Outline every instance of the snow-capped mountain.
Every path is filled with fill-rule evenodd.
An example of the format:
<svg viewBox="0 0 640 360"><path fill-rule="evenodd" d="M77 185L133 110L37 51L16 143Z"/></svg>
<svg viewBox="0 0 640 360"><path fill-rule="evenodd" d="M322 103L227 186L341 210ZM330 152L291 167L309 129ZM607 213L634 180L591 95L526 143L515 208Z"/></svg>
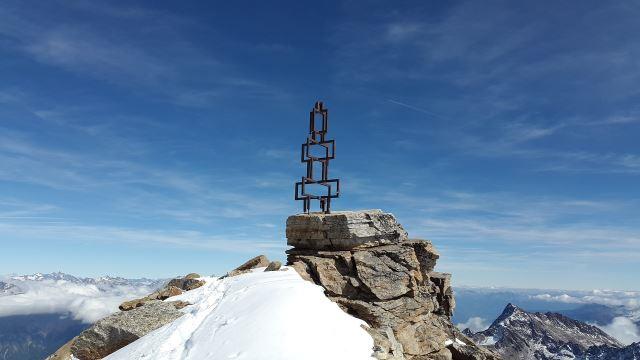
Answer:
<svg viewBox="0 0 640 360"><path fill-rule="evenodd" d="M0 281L0 296L16 295L17 294L21 292L21 291L18 287L13 284Z"/></svg>
<svg viewBox="0 0 640 360"><path fill-rule="evenodd" d="M8 277L5 282L18 286L22 283L49 281L60 281L68 283L78 284L95 285L105 289L118 286L141 286L160 287L165 280L151 279L144 278L136 279L127 279L120 277L103 276L96 278L83 278L60 272L56 272L48 274L37 273L29 275L16 275Z"/></svg>
<svg viewBox="0 0 640 360"><path fill-rule="evenodd" d="M529 313L512 304L508 304L501 315L494 321L488 329L474 334L467 330L465 332L477 343L492 349L503 355L507 359L536 359L545 360L582 359L586 360L595 359L601 360L638 359L638 344L633 344L626 347L599 328L556 313Z"/></svg>
<svg viewBox="0 0 640 360"><path fill-rule="evenodd" d="M132 279L106 276L98 278L82 278L59 272L49 274L13 275L0 278L0 360L19 359L41 359L52 352L93 322L118 310L118 306L122 301L146 295L163 286L166 280Z"/></svg>
<svg viewBox="0 0 640 360"><path fill-rule="evenodd" d="M635 360L640 359L640 343L634 343L630 345L623 348L614 348L607 346L603 346L593 347L589 349L587 353L584 357L585 360Z"/></svg>

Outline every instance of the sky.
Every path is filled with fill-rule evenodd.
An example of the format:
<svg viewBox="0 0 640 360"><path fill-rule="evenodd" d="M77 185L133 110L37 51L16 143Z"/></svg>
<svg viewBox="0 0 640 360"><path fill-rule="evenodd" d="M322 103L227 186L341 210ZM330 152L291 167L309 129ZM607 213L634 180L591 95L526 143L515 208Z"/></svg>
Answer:
<svg viewBox="0 0 640 360"><path fill-rule="evenodd" d="M394 214L413 238L431 239L441 254L438 270L453 273L453 285L639 290L640 256L640 36L640 3L631 1L447 2L401 1L248 2L102 1L5 1L0 8L0 274L63 271L82 276L166 277L186 273L221 274L259 253L284 261L286 216L300 212L302 204L293 200L293 184L305 173L298 152L307 135L308 113L316 100L324 101L330 112L329 137L336 139L336 159L331 163L330 176L341 178L342 196L331 204L334 210L381 209Z"/></svg>

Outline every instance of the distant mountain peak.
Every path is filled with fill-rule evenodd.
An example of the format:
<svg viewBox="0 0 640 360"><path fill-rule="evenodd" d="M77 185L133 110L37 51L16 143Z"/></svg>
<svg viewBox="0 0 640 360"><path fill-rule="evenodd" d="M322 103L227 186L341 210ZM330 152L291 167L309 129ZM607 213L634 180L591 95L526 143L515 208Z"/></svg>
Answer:
<svg viewBox="0 0 640 360"><path fill-rule="evenodd" d="M500 315L488 329L471 335L472 339L479 344L501 353L505 359L518 358L547 360L568 358L575 359L586 359L586 354L592 349L598 347L603 354L609 351L617 351L624 346L597 327L578 321L557 313L530 313L513 304L509 303ZM589 357L589 359L618 359L614 357Z"/></svg>
<svg viewBox="0 0 640 360"><path fill-rule="evenodd" d="M511 303L508 303L501 314L494 322L491 327L498 326L502 323L516 317L520 318L526 314L526 312L517 306Z"/></svg>

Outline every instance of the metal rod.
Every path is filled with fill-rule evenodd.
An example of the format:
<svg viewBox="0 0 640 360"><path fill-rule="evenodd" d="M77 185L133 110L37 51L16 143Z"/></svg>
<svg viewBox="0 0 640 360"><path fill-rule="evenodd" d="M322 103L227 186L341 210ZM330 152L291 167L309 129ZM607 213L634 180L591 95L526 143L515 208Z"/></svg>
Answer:
<svg viewBox="0 0 640 360"><path fill-rule="evenodd" d="M317 101L310 112L309 125L309 134L306 141L301 147L301 162L306 163L306 176L302 177L301 181L295 183L295 200L303 200L303 210L306 214L310 212L311 200L319 200L320 209L325 213L330 213L331 199L339 197L340 191L340 186L339 179L330 179L328 173L330 160L335 158L335 140L326 140L326 136L328 128L328 110L321 101ZM314 185L312 184L324 186L326 193L322 194L318 194L310 193L308 185ZM317 161L321 164L321 172L319 180L314 177L314 165ZM324 151L324 157L320 157L313 153L312 147L321 147ZM332 184L335 183L335 192L332 192ZM321 126L320 131L315 127L319 125Z"/></svg>

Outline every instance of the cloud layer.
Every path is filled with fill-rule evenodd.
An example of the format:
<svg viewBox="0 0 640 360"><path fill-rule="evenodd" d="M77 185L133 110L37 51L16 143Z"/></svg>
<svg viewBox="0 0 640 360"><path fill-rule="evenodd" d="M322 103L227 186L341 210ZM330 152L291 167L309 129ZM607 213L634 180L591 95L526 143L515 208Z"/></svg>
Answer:
<svg viewBox="0 0 640 360"><path fill-rule="evenodd" d="M560 290L557 290L553 293L544 293L532 296L532 298L545 301L582 304L597 304L613 306L623 306L629 309L640 309L640 292L634 291L599 290L585 291L575 291L564 293Z"/></svg>
<svg viewBox="0 0 640 360"><path fill-rule="evenodd" d="M479 317L471 317L465 322L456 324L456 325L460 330L469 329L473 332L477 332L485 330L489 327L489 324L486 319Z"/></svg>
<svg viewBox="0 0 640 360"><path fill-rule="evenodd" d="M118 307L123 301L144 296L155 290L154 285L143 285L121 284L109 286L97 286L96 284L76 283L63 280L15 281L5 279L4 281L13 283L21 289L21 294L0 296L0 316L60 313L64 314L69 313L75 319L88 323L92 323L114 312L118 311Z"/></svg>
<svg viewBox="0 0 640 360"><path fill-rule="evenodd" d="M610 324L602 326L603 325L596 325L608 334L612 336L624 344L627 345L640 341L640 331L637 325L632 321L628 318L624 317L616 317Z"/></svg>

